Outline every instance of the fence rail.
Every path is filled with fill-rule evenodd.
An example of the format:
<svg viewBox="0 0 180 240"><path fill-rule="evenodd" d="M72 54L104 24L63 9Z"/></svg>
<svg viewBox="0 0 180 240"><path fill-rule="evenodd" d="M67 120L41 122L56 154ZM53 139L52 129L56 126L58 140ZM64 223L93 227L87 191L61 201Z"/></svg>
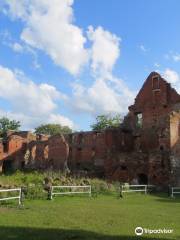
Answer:
<svg viewBox="0 0 180 240"><path fill-rule="evenodd" d="M17 188L13 189L0 189L0 193L9 192L18 192L18 195L16 196L2 197L1 196L0 201L12 200L13 199L18 199L18 204L21 205L22 201L21 202L22 191L21 193L21 188Z"/></svg>
<svg viewBox="0 0 180 240"><path fill-rule="evenodd" d="M149 187L150 188L155 187L152 185L121 185L120 188L120 195L122 196L123 193L134 192L144 192L146 195Z"/></svg>
<svg viewBox="0 0 180 240"><path fill-rule="evenodd" d="M174 194L180 194L180 187L172 187L171 190L171 197L174 197Z"/></svg>
<svg viewBox="0 0 180 240"><path fill-rule="evenodd" d="M53 197L53 196L58 195L63 195L78 194L89 194L90 197L91 195L91 185L81 186L66 186L62 185L64 186L52 186L51 188L50 199L54 198ZM66 191L54 192L55 189L62 190L69 189L69 191ZM88 190L85 191L80 191L79 189L84 189L83 188ZM75 190L77 190L78 188L78 191Z"/></svg>

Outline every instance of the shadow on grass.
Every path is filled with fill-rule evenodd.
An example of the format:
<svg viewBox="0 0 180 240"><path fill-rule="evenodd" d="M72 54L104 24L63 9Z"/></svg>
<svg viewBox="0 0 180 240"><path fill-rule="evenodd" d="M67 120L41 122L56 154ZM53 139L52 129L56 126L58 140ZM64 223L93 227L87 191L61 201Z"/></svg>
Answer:
<svg viewBox="0 0 180 240"><path fill-rule="evenodd" d="M160 202L175 203L180 203L180 195L175 195L177 196L172 197L166 193L158 193L154 194L151 194L158 198L155 199Z"/></svg>
<svg viewBox="0 0 180 240"><path fill-rule="evenodd" d="M150 240L154 240L156 239L154 236L153 238L149 237L123 236L113 236L95 233L93 232L81 230L50 229L36 228L15 227L10 227L0 226L0 239L9 240L25 240L23 239L30 240L142 240L146 239ZM164 240L164 238L158 238L160 240ZM169 240L173 240L174 239L168 238Z"/></svg>

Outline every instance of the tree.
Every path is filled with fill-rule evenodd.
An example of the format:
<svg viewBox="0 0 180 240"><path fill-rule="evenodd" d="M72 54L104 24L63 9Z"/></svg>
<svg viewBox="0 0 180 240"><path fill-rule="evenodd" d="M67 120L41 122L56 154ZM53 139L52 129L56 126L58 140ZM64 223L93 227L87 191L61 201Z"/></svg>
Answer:
<svg viewBox="0 0 180 240"><path fill-rule="evenodd" d="M41 125L36 128L35 129L35 133L37 134L41 134L50 135L52 136L58 134L67 134L72 133L72 129L71 129L67 126L62 126L59 124L43 124Z"/></svg>
<svg viewBox="0 0 180 240"><path fill-rule="evenodd" d="M11 120L6 117L2 117L1 119L0 117L0 137L5 138L7 137L7 133L9 129L10 130L18 131L20 127L21 126L19 121L13 120Z"/></svg>
<svg viewBox="0 0 180 240"><path fill-rule="evenodd" d="M96 117L96 123L92 124L91 126L92 130L104 130L110 128L115 128L119 127L119 126L121 122L121 120L120 115L117 115L113 117L109 115L100 115Z"/></svg>

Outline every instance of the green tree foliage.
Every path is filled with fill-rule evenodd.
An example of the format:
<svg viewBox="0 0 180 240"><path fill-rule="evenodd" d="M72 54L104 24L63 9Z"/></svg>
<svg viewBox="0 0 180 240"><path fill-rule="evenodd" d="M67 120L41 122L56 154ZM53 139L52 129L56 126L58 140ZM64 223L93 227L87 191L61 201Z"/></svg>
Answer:
<svg viewBox="0 0 180 240"><path fill-rule="evenodd" d="M5 117L1 117L3 118L0 118L0 136L1 138L5 138L7 137L7 133L9 129L10 130L18 131L20 127L21 126L19 121L13 120L11 120Z"/></svg>
<svg viewBox="0 0 180 240"><path fill-rule="evenodd" d="M52 135L61 134L67 134L72 133L72 129L71 129L67 126L62 126L59 124L43 124L41 125L36 128L35 129L35 133L38 134L44 134L54 136Z"/></svg>
<svg viewBox="0 0 180 240"><path fill-rule="evenodd" d="M104 130L110 128L115 128L119 127L120 123L121 123L121 119L120 115L113 116L113 117L109 115L100 115L96 117L96 123L95 123L91 125L92 130L96 130L96 131L100 130Z"/></svg>

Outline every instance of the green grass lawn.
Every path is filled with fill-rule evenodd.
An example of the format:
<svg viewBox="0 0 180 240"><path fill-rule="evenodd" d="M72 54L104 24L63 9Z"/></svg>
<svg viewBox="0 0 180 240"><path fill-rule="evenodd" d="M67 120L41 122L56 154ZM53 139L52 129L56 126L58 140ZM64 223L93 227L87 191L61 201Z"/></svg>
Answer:
<svg viewBox="0 0 180 240"><path fill-rule="evenodd" d="M14 204L0 205L0 239L7 240L62 240L80 240L78 239L87 240L113 240L150 239L152 240L157 239L180 239L180 198L171 199L164 195L154 196L155 195L132 194L126 194L123 199L119 199L115 196L111 195L100 195L91 198L83 196L73 196L57 197L51 201L45 200L25 200L24 207L18 208ZM174 230L173 234L161 234L151 235L147 234L142 237L136 237L133 230L138 226L152 229L165 228Z"/></svg>

